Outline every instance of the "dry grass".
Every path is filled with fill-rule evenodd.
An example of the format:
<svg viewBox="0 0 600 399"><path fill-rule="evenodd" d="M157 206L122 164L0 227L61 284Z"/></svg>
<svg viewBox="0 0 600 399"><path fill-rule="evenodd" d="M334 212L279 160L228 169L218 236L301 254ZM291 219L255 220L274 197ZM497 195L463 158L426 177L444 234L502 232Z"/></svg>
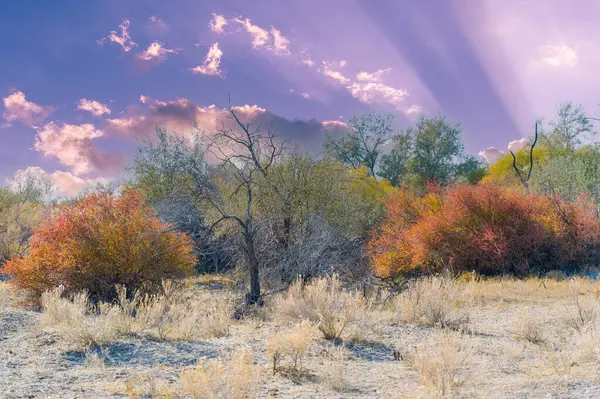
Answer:
<svg viewBox="0 0 600 399"><path fill-rule="evenodd" d="M348 390L350 383L348 376L349 369L348 365L349 357L349 352L343 345L336 345L329 348L325 351L328 361L326 364L325 381L328 386L335 391L339 392L343 392Z"/></svg>
<svg viewBox="0 0 600 399"><path fill-rule="evenodd" d="M43 312L40 318L42 328L56 333L72 348L85 348L95 345L101 345L114 340L119 336L131 334L141 334L165 340L189 340L223 336L228 334L233 320L233 301L231 295L218 295L185 287L179 286L167 281L163 285L162 293L150 296L128 298L127 293L123 287L117 287L119 301L115 304L101 303L93 306L89 303L86 293L77 294L69 298L64 298L62 288L42 294L42 304Z"/></svg>
<svg viewBox="0 0 600 399"><path fill-rule="evenodd" d="M339 340L347 326L355 321L366 308L365 302L359 292L343 291L339 279L335 276L316 279L304 286L300 280L294 283L285 294L280 297L275 306L275 314L279 317L295 320L307 319L316 325L326 340Z"/></svg>
<svg viewBox="0 0 600 399"><path fill-rule="evenodd" d="M228 289L210 289L194 280L184 286L166 285L163 294L144 298L130 297L122 289L117 303L91 306L82 295L67 299L54 292L44 294L44 313L24 312L22 320L18 309L8 307L0 317L0 333L9 339L0 342L0 348L13 350L16 340L9 341L14 330L40 317L44 328L59 333L58 349L47 342L46 334L34 339L41 344L32 348L36 362L47 353L64 353L63 341L74 347L92 347L86 352L85 367L69 367L55 378L70 372L63 382L88 378L87 383L134 397L178 398L183 397L349 397L542 397L551 391L562 397L595 397L600 391L596 382L600 371L600 351L599 282L575 278L559 281L544 279L517 280L505 279L480 280L464 277L459 281L431 278L417 281L392 301L381 300L372 303L354 292L343 289L335 277L313 281L303 287L298 283L279 296L268 296L265 308L253 318L233 322L231 303L235 293ZM201 360L196 367L182 366L195 357L212 358L216 353L231 354L217 360ZM143 339L148 336L176 340L190 340L183 345ZM124 345L92 346L112 340L122 340ZM39 374L48 375L56 360L51 360ZM139 353L114 352L140 345ZM73 396L69 382L61 388ZM123 354L134 357L120 364ZM230 352L239 347L246 348L242 353ZM18 383L16 379L7 378L8 384ZM7 360L16 365L14 354ZM468 329L464 329L466 316L469 320ZM114 385L115 376L122 382Z"/></svg>
<svg viewBox="0 0 600 399"><path fill-rule="evenodd" d="M396 298L395 308L399 311L401 320L407 322L442 328L460 329L466 327L469 321L469 313L464 309L472 303L472 289L473 283L456 283L451 280L434 277L428 277L411 283L408 289Z"/></svg>
<svg viewBox="0 0 600 399"><path fill-rule="evenodd" d="M12 301L13 295L10 288L9 284L5 282L1 281L0 282L0 307L4 307L10 305Z"/></svg>
<svg viewBox="0 0 600 399"><path fill-rule="evenodd" d="M531 311L523 310L518 316L515 327L513 331L513 335L516 339L528 342L537 345L544 344L547 340L545 327L542 321L535 315Z"/></svg>
<svg viewBox="0 0 600 399"><path fill-rule="evenodd" d="M180 393L194 398L205 399L214 399L218 398L229 399L236 399L249 398L254 396L260 383L261 376L260 369L254 365L254 357L250 351L242 349L234 352L226 362L220 359L211 361L201 362L195 367L191 369L183 371L180 377Z"/></svg>
<svg viewBox="0 0 600 399"><path fill-rule="evenodd" d="M278 333L267 340L267 353L272 365L272 374L281 373L292 375L299 375L303 374L302 359L306 354L310 345L314 340L314 327L309 321L303 321L290 329L290 330L282 333Z"/></svg>
<svg viewBox="0 0 600 399"><path fill-rule="evenodd" d="M466 375L460 372L472 358L475 348L472 342L455 334L443 333L438 333L431 338L425 343L421 345L412 353L408 354L407 361L418 373L427 395L443 398L450 397L454 397L458 388L460 388L465 382Z"/></svg>

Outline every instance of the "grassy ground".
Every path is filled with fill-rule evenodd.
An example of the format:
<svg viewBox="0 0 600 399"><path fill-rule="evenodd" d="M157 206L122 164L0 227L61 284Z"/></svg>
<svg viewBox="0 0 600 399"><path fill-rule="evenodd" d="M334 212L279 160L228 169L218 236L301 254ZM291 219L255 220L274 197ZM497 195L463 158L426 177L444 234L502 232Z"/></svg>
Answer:
<svg viewBox="0 0 600 399"><path fill-rule="evenodd" d="M121 306L105 304L92 316L83 295L67 302L57 292L44 295L44 312L25 311L6 283L0 283L0 354L0 398L34 397L69 398L157 397L228 398L264 397L299 398L410 398L419 397L510 398L600 398L600 283L583 279L561 281L533 279L524 281L506 279L459 283L431 278L412 285L404 294L386 301L342 290L335 279L319 280L306 287L294 286L287 292L268 298L264 308L238 320L234 318L243 294L234 290L225 277L215 281L192 279L183 286L167 286L167 295L153 298L122 299Z"/></svg>

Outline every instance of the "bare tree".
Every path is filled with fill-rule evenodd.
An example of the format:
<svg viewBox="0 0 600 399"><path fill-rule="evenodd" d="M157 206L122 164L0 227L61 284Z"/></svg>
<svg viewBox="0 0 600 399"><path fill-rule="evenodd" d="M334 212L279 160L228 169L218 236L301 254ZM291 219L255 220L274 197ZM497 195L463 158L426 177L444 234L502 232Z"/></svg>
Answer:
<svg viewBox="0 0 600 399"><path fill-rule="evenodd" d="M268 178L269 171L283 151L284 146L276 140L275 130L271 129L266 131L243 123L239 118L234 107L224 109L227 116L216 133L205 135L199 130L190 137L167 133L161 127L157 128L157 142L147 141L138 151L133 168L140 186L155 187L161 196L164 190L187 196L187 201L174 201L171 205L196 203L192 208L205 207L216 215L211 226L201 226L201 230L211 232L224 222L233 222L239 229L242 240L242 247L248 264L250 281L250 290L246 297L248 303L261 303L261 292L259 276L261 252L257 245L257 232L260 224L254 219L255 199L259 184L263 184ZM217 173L226 174L227 187L232 187L231 192L225 194L223 187L218 184L215 178ZM238 211L231 206L233 197L243 198L244 204L243 211ZM220 164L214 166L209 165L206 160L207 154L212 154ZM190 214L184 207L181 211L177 210L170 212L184 216ZM203 218L197 218L199 224Z"/></svg>
<svg viewBox="0 0 600 399"><path fill-rule="evenodd" d="M241 216L228 213L225 209L220 199L209 198L211 203L221 216L213 225L213 227L224 221L231 220L239 225L244 241L244 249L248 262L250 281L250 290L247 296L247 303L261 303L261 294L259 272L260 255L257 250L257 223L254 219L253 207L255 194L260 181L268 181L269 170L283 153L284 145L276 140L275 130L271 128L265 131L259 126L251 128L249 124L244 124L237 115L234 108L230 107L227 110L229 118L234 122L234 127L230 128L223 122L222 127L212 138L209 147L209 151L216 156L224 167L231 167L235 172L234 176L237 182L234 194L244 192L246 199L245 213Z"/></svg>
<svg viewBox="0 0 600 399"><path fill-rule="evenodd" d="M512 166L516 173L516 174L527 193L529 193L529 181L532 173L533 167L533 152L538 140L538 122L536 122L535 127L535 137L530 149L529 156L529 169L526 176L523 175L517 166L516 161L516 157L512 150L510 150L513 160Z"/></svg>

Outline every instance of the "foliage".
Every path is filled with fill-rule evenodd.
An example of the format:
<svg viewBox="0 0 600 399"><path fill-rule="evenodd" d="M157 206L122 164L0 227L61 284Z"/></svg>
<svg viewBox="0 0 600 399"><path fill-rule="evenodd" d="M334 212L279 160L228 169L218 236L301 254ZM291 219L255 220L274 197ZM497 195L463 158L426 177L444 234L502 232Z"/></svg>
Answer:
<svg viewBox="0 0 600 399"><path fill-rule="evenodd" d="M22 258L13 259L6 264L3 272L13 276L14 285L38 294L61 285L67 288L67 293L87 290L93 300L116 298L115 284L123 284L129 293L140 289L152 292L160 288L162 280L182 277L189 273L195 262L192 242L185 234L170 230L170 226L159 221L153 211L145 204L143 195L140 191L128 189L118 196L110 192L100 191L85 197L78 201L61 205L51 214L44 218L33 234L30 254Z"/></svg>
<svg viewBox="0 0 600 399"><path fill-rule="evenodd" d="M533 176L531 181L533 189L538 193L547 195L558 193L563 197L572 200L589 191L597 197L598 189L600 185L600 150L596 147L586 146L574 151L552 151L552 155L546 164L539 168L539 171Z"/></svg>
<svg viewBox="0 0 600 399"><path fill-rule="evenodd" d="M511 155L507 154L502 157L489 167L486 174L481 180L482 183L488 183L492 182L509 187L521 187L521 183L515 173L513 166L513 159ZM540 168L547 164L551 156L551 152L549 148L545 147L536 147L533 151L533 156L534 164L531 179L534 180L539 172ZM522 170L529 167L529 149L525 148L515 153L517 167Z"/></svg>
<svg viewBox="0 0 600 399"><path fill-rule="evenodd" d="M586 115L582 106L567 102L559 106L556 117L550 124L551 130L549 134L542 134L543 142L551 148L558 148L572 151L582 144L582 140L587 135L594 135L593 125L591 121Z"/></svg>
<svg viewBox="0 0 600 399"><path fill-rule="evenodd" d="M477 181L476 171L481 165L472 157L465 157L464 148L460 138L461 132L460 124L451 125L442 117L419 117L414 128L410 128L401 134L394 137L394 147L391 152L382 158L382 171L381 175L389 180L395 185L403 184L417 188L423 187L429 183L447 184L455 181L462 176L471 181Z"/></svg>
<svg viewBox="0 0 600 399"><path fill-rule="evenodd" d="M534 195L525 196L520 190L505 188L491 183L477 186L466 186L431 192L423 197L416 197L402 191L388 200L388 218L376 232L368 245L376 272L382 277L393 277L404 273L450 271L454 273L473 271L484 274L514 273L520 275L554 269L575 270L585 264L597 264L600 259L600 221L595 216L595 210L589 200L580 197L578 204L567 202L559 198Z"/></svg>
<svg viewBox="0 0 600 399"><path fill-rule="evenodd" d="M0 263L11 258L25 255L29 249L29 240L36 225L49 205L46 201L51 193L52 187L46 179L30 172L15 175L7 188L0 187Z"/></svg>

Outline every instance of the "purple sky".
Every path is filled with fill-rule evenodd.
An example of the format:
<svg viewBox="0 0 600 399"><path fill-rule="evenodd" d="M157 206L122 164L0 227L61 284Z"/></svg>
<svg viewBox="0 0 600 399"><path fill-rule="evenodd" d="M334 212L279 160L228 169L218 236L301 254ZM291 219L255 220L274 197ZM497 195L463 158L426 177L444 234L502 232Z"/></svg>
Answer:
<svg viewBox="0 0 600 399"><path fill-rule="evenodd" d="M563 0L528 1L406 0L359 1L350 0L228 1L187 0L157 1L112 0L98 1L62 0L41 2L23 1L0 1L0 150L0 181L29 167L46 174L66 194L74 194L87 183L118 177L131 155L134 134L151 134L157 122L185 133L195 119L209 132L223 117L217 106L226 106L229 92L235 105L243 105L244 118L256 124L274 123L283 135L310 149L319 148L326 130L344 129L342 123L354 115L371 111L396 113L398 128L408 127L419 114L446 116L463 124L466 149L474 154L489 146L505 150L508 142L530 135L536 116L552 117L558 103L570 100L583 105L590 115L599 116L600 49L600 2L584 0L572 4Z"/></svg>

